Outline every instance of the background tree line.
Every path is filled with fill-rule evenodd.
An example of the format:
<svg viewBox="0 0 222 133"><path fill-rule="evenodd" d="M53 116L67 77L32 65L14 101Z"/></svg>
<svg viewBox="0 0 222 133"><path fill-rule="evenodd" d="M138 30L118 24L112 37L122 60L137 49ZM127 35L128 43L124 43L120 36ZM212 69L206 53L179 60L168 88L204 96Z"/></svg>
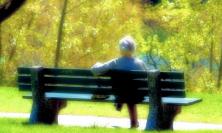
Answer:
<svg viewBox="0 0 222 133"><path fill-rule="evenodd" d="M16 77L16 67L21 66L25 66L40 65L48 67L58 67L73 68L75 67L88 68L97 61L105 61L118 56L117 44L119 39L126 34L130 34L135 37L138 43L138 50L137 55L141 58L146 61L149 67L164 70L170 70L185 71L187 81L188 89L195 91L220 91L220 84L222 73L222 22L221 18L222 0L200 0L196 1L190 0L183 0L179 1L173 0L152 1L144 0L108 0L49 0L28 0L21 9L8 19L1 23L0 40L0 79L1 84L15 85Z"/></svg>

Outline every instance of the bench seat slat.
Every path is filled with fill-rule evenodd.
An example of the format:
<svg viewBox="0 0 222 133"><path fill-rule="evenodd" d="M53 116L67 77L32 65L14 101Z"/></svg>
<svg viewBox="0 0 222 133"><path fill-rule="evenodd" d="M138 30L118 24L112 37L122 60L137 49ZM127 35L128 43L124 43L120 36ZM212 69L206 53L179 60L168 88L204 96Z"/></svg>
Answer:
<svg viewBox="0 0 222 133"><path fill-rule="evenodd" d="M110 79L93 78L75 77L45 77L44 80L46 84L65 84L69 85L67 84L72 85L94 85L107 86L111 86L112 84Z"/></svg>
<svg viewBox="0 0 222 133"><path fill-rule="evenodd" d="M79 76L93 76L93 73L89 70L91 69L70 69L54 68L44 68L44 73L47 75L64 75L69 76L67 75L72 76L72 75ZM31 68L29 68L19 67L18 70L17 69L19 75L27 74L31 74Z"/></svg>
<svg viewBox="0 0 222 133"><path fill-rule="evenodd" d="M44 68L44 73L48 75L57 75L74 76L94 76L91 71L90 69L71 69L53 68ZM111 71L104 75L104 76L108 76L113 75L112 73L114 72L119 74L120 76L123 75L130 75L130 77L141 78L146 78L147 76L147 72L141 71L129 71L115 70L111 70ZM160 72L160 75L162 79L184 79L184 75L183 72L175 72L171 71L173 72ZM30 74L31 74L31 68L19 67L17 70L19 75Z"/></svg>
<svg viewBox="0 0 222 133"><path fill-rule="evenodd" d="M92 78L86 77L45 77L44 80L45 84L52 84L59 85L57 84L74 85L90 85L107 86L112 86L112 80L108 78L102 78L90 77ZM136 86L141 87L147 87L147 80L144 80L136 79L131 81L131 85L136 84ZM30 84L31 82L31 76L18 76L18 83L23 84ZM122 84L128 81L121 80L121 79L115 84Z"/></svg>
<svg viewBox="0 0 222 133"><path fill-rule="evenodd" d="M23 76L19 75L17 80L19 84L20 83L27 83L25 84L31 83L31 75L21 75Z"/></svg>
<svg viewBox="0 0 222 133"><path fill-rule="evenodd" d="M112 70L106 74L109 76L114 75L116 75L112 73L116 73L118 77L119 76L124 77L139 78L147 78L148 74L147 76L147 72L143 71L131 70L133 71L114 70ZM183 81L184 77L184 73L182 72L171 71L169 72L160 72L160 75L161 79L182 79Z"/></svg>
<svg viewBox="0 0 222 133"><path fill-rule="evenodd" d="M90 101L99 102L113 102L115 99L113 95L111 95L108 99L104 100L98 100L100 99L94 100L96 99L92 100L92 98L91 100L92 94L77 94L61 93L51 93L49 92L45 94L46 98L53 99L63 99L67 100L82 101L87 101L92 102ZM201 99L197 98L181 98L167 97L163 97L162 100L163 104L182 105L181 106L191 105L196 103L201 102ZM32 95L30 94L26 94L28 95L23 96L24 98L31 99L32 97ZM146 97L144 101L141 103L145 103L145 104L149 103L149 97Z"/></svg>
<svg viewBox="0 0 222 133"><path fill-rule="evenodd" d="M91 69L67 69L55 68L51 69L49 68L45 68L44 71L45 74L48 75L60 75L71 76L75 75L73 76L94 76L93 73L89 70Z"/></svg>
<svg viewBox="0 0 222 133"><path fill-rule="evenodd" d="M101 94L106 95L113 94L113 92L111 88L103 87L92 87L88 88L90 87L81 86L77 87L73 86L48 86L44 89L46 89L46 92L54 92L69 93L85 94Z"/></svg>
<svg viewBox="0 0 222 133"><path fill-rule="evenodd" d="M161 92L161 96L164 97L181 97L179 98L184 97L185 97L185 90L170 90L162 89Z"/></svg>
<svg viewBox="0 0 222 133"><path fill-rule="evenodd" d="M93 93L106 95L113 94L113 92L111 88L103 87L90 87L92 88L81 86L76 87L72 86L47 86L46 89L47 92L52 92L69 93L87 94ZM162 89L161 95L164 96L184 97L185 95L185 90L172 90ZM19 84L20 91L31 91L31 85L29 84ZM149 88L141 88L138 93L142 95L147 95L151 92L147 89ZM100 91L97 91L98 90Z"/></svg>
<svg viewBox="0 0 222 133"><path fill-rule="evenodd" d="M161 79L182 79L183 81L184 77L184 73L182 72L175 72L171 71L173 72L160 72L160 75Z"/></svg>
<svg viewBox="0 0 222 133"><path fill-rule="evenodd" d="M29 74L30 76L31 72L31 68L19 67L18 66L17 71L19 75L24 75Z"/></svg>
<svg viewBox="0 0 222 133"><path fill-rule="evenodd" d="M46 78L44 80L46 84L57 84L76 85L92 85L107 86L111 86L112 84L112 83L111 79L94 78L74 77L44 77ZM185 88L185 86L184 81L176 81L172 80L170 81L161 81L161 88L166 89L166 88L171 89L181 89ZM131 82L131 85L136 84L136 86L141 87L146 87L148 86L147 81L146 79L136 79ZM31 82L31 77L29 76L18 76L18 83L23 84L30 84ZM122 84L126 82L126 83L128 82L120 79L116 84Z"/></svg>
<svg viewBox="0 0 222 133"><path fill-rule="evenodd" d="M113 84L111 79L97 78L93 77L95 78L77 77L46 77L44 78L45 84L51 84L60 85L58 84L67 85L82 85L86 86L90 85L107 86L112 86ZM128 80L120 79L116 82L115 80L115 84L121 85L122 83L124 87L125 86L130 82L130 85L135 85L140 88L141 87L148 87L148 85L147 80L143 80L139 79L131 80L130 81ZM167 88L172 88L170 87L177 88L182 88L183 86L183 82L176 82L168 81L164 81L165 86L162 87Z"/></svg>
<svg viewBox="0 0 222 133"><path fill-rule="evenodd" d="M19 90L22 91L32 91L31 84L18 84Z"/></svg>
<svg viewBox="0 0 222 133"><path fill-rule="evenodd" d="M147 72L143 71L133 70L129 71L121 70L111 70L105 74L104 75L108 76L123 77L138 78L147 78L148 77Z"/></svg>
<svg viewBox="0 0 222 133"><path fill-rule="evenodd" d="M160 81L161 85L161 88L170 88L168 89L172 88L176 89L176 88L180 89L185 88L185 86L184 81L175 81L171 80L173 81Z"/></svg>

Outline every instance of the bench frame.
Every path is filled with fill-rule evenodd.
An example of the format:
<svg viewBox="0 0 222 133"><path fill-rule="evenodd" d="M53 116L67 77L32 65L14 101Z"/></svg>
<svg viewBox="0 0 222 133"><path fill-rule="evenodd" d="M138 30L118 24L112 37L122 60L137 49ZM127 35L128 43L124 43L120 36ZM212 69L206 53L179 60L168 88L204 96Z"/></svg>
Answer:
<svg viewBox="0 0 222 133"><path fill-rule="evenodd" d="M45 96L44 87L44 74L43 72L44 68L39 66L35 67L31 67L31 73L32 79L31 77L32 98L33 102L32 106L32 110L30 115L29 122L31 124L36 124L40 123L49 124L57 123L58 121L58 114L62 107L61 105L58 105L58 102L62 103L62 100L56 99L49 99ZM173 123L174 119L178 113L176 110L172 109L166 109L163 107L168 106L179 108L181 107L178 105L163 105L162 101L161 92L161 88L159 87L160 77L160 71L155 70L153 71L149 71L148 74L148 85L150 90L149 103L149 113L145 130L166 130L173 129ZM199 102L202 100L200 99L195 102Z"/></svg>

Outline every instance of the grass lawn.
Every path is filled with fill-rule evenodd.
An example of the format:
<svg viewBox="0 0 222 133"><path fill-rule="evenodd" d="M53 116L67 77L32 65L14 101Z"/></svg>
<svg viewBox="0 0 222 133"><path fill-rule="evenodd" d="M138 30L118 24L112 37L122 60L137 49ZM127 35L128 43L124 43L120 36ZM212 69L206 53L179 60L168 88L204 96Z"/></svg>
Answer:
<svg viewBox="0 0 222 133"><path fill-rule="evenodd" d="M26 121L22 119L0 119L1 126L0 127L0 132L3 133L7 132L8 133L30 133L30 131L33 133L72 133L70 132L77 133L114 133L112 132L119 133L159 133L157 132L148 132L136 130L125 129L115 128L117 129L107 128L87 127L89 128L83 127L69 127L53 125L54 126L40 125L30 125L22 124ZM217 131L172 131L165 131L160 133L197 133L195 132L202 133L214 133Z"/></svg>
<svg viewBox="0 0 222 133"><path fill-rule="evenodd" d="M177 117L177 121L189 121L196 122L217 123L222 123L222 96L221 94L193 93L189 93L188 96L193 97L198 97L203 98L203 102L196 104L192 106L183 107L182 113ZM103 103L81 102L75 102L73 101L68 103L68 107L64 109L61 113L64 114L86 115L90 115L116 117L128 117L127 111L125 107L122 112L118 112L114 110L113 104L107 103ZM20 112L25 113L23 112L29 113L31 108L31 100L28 100L22 99L22 93L18 91L18 89L17 88L9 87L0 87L0 95L1 93L0 102L0 112ZM144 105L139 105L139 117L142 118L146 118L148 113L148 106Z"/></svg>

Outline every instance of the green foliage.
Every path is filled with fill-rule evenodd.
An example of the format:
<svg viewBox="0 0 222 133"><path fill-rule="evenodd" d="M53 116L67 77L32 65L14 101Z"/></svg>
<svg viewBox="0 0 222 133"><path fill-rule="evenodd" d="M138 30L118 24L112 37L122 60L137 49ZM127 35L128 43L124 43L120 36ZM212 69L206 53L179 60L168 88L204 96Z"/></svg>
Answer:
<svg viewBox="0 0 222 133"><path fill-rule="evenodd" d="M215 91L217 76L219 72L218 67L220 61L221 43L222 20L220 16L221 16L222 1L216 0L217 1L209 0L206 4L201 4L200 2L189 0L175 1L171 1L165 0L160 6L154 7L147 7L145 17L147 30L145 34L146 41L142 47L141 52L147 53L151 54L155 56L163 57L170 62L170 68L165 68L162 70L180 70L185 71L187 79L187 83L189 90L204 91ZM210 62L214 69L211 72L210 68Z"/></svg>
<svg viewBox="0 0 222 133"><path fill-rule="evenodd" d="M118 54L117 47L118 39L126 34L131 34L136 36L139 32L140 28L138 11L138 7L137 5L125 0L113 1L107 0L103 1L97 0L93 1L83 0L69 1L64 28L64 35L61 52L62 54L60 67L89 67L99 60L102 61L116 57ZM36 0L31 0L26 3L26 5L8 20L2 24L2 32L3 56L6 60L4 64L2 64L5 75L12 75L13 73L14 78L7 76L2 80L11 82L11 79L16 79L14 74L17 66L28 66L39 65L51 67L53 66L55 53L57 35L62 1L58 0L47 1L43 0L38 1Z"/></svg>

